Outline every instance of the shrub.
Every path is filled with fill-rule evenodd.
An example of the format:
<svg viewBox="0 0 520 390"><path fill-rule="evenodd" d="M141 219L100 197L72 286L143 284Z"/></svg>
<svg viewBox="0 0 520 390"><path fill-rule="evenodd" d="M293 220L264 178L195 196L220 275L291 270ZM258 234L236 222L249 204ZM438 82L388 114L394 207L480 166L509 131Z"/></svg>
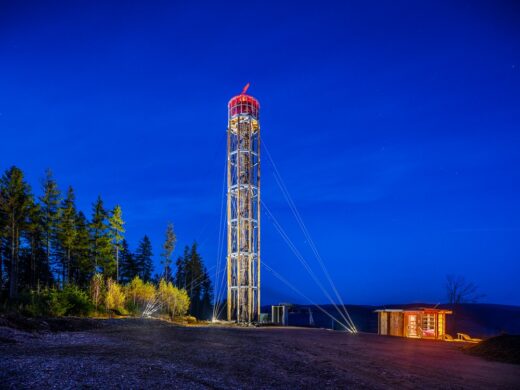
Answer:
<svg viewBox="0 0 520 390"><path fill-rule="evenodd" d="M34 292L30 292L30 303L26 305L23 310L24 313L31 316L78 316L87 315L91 309L92 305L87 294L76 286L68 285L63 290L51 289L42 290L40 293Z"/></svg>
<svg viewBox="0 0 520 390"><path fill-rule="evenodd" d="M142 305L145 305L149 303L154 301L156 297L156 289L155 285L149 282L145 283L144 283L138 295L138 301L140 301Z"/></svg>
<svg viewBox="0 0 520 390"><path fill-rule="evenodd" d="M113 311L119 314L126 314L124 307L125 300L125 296L119 284L108 278L107 283L107 289L105 299L105 306L107 310Z"/></svg>
<svg viewBox="0 0 520 390"><path fill-rule="evenodd" d="M181 316L186 314L190 304L190 300L185 290L176 288L171 282L166 282L164 279L160 281L159 286L158 292L161 302L163 306L166 310L171 318L175 316Z"/></svg>
<svg viewBox="0 0 520 390"><path fill-rule="evenodd" d="M125 288L124 290L126 298L126 307L130 312L135 313L144 310L144 308L154 303L156 299L156 288L151 282L144 283L137 275Z"/></svg>
<svg viewBox="0 0 520 390"><path fill-rule="evenodd" d="M48 303L48 315L54 316L58 317L66 315L66 314L71 308L66 298L66 295L61 293L60 291L55 289L47 290L47 294L45 298Z"/></svg>
<svg viewBox="0 0 520 390"><path fill-rule="evenodd" d="M142 289L144 284L142 280L137 276L126 286L125 289L128 307L132 309L136 310L138 306L138 299L140 292Z"/></svg>
<svg viewBox="0 0 520 390"><path fill-rule="evenodd" d="M178 302L176 310L176 314L179 316L185 315L187 312L190 306L190 299L188 295L186 290L182 289L178 289L177 292L177 296Z"/></svg>
<svg viewBox="0 0 520 390"><path fill-rule="evenodd" d="M88 314L92 308L92 304L86 292L73 285L67 285L63 290L59 292L60 300L63 304L63 307L66 308L64 315L70 316L75 315L80 316Z"/></svg>
<svg viewBox="0 0 520 390"><path fill-rule="evenodd" d="M49 290L44 290L39 293L35 292L29 292L21 294L20 296L23 301L23 305L20 311L25 315L38 317L41 316L47 316L51 315L50 310L51 305L50 304L51 299Z"/></svg>

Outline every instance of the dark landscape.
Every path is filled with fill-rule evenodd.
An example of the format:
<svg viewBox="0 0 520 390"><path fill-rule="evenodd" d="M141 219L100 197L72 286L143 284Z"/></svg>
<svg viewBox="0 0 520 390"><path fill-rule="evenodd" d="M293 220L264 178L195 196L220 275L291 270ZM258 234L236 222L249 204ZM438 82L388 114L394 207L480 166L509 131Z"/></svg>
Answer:
<svg viewBox="0 0 520 390"><path fill-rule="evenodd" d="M464 344L385 337L362 333L355 335L330 330L270 327L261 328L204 326L196 327L182 327L158 320L123 319L119 320L87 320L86 330L63 332L27 332L5 327L0 327L0 381L2 388L44 389L51 388L222 388L345 388L349 387L381 389L392 388L517 388L520 371L519 365L491 361L466 353L468 346Z"/></svg>

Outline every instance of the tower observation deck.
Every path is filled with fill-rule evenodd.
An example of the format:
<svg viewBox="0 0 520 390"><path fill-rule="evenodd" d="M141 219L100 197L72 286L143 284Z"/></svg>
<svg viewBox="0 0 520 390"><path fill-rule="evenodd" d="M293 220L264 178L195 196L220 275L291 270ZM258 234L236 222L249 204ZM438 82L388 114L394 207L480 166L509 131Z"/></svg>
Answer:
<svg viewBox="0 0 520 390"><path fill-rule="evenodd" d="M259 102L253 97L246 94L249 83L240 95L233 97L228 104L227 157L227 305L227 320L245 323L258 322L260 315L260 143Z"/></svg>

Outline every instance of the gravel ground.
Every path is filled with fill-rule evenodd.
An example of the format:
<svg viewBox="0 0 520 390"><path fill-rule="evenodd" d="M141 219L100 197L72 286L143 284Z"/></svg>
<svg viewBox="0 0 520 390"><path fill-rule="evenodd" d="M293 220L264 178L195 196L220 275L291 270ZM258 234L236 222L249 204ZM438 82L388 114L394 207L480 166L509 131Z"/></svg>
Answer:
<svg viewBox="0 0 520 390"><path fill-rule="evenodd" d="M520 388L520 366L490 361L464 353L460 344L386 337L369 334L349 335L344 333L315 329L276 328L198 327L183 327L156 320L121 319L101 322L91 329L74 332L51 332L29 333L0 326L0 388L60 389L77 388L237 388L393 388Z"/></svg>

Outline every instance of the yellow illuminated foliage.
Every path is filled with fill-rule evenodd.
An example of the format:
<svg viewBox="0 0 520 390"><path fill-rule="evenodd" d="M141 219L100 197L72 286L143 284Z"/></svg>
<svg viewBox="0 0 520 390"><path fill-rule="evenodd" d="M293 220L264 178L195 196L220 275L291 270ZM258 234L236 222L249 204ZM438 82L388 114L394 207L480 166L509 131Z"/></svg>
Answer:
<svg viewBox="0 0 520 390"><path fill-rule="evenodd" d="M159 284L158 293L163 306L171 317L185 315L188 309L190 304L190 300L185 290L176 288L171 282L166 282L163 278Z"/></svg>
<svg viewBox="0 0 520 390"><path fill-rule="evenodd" d="M105 297L105 309L110 310L121 312L120 313L124 311L125 296L119 284L118 284L111 279L107 279L107 289Z"/></svg>

